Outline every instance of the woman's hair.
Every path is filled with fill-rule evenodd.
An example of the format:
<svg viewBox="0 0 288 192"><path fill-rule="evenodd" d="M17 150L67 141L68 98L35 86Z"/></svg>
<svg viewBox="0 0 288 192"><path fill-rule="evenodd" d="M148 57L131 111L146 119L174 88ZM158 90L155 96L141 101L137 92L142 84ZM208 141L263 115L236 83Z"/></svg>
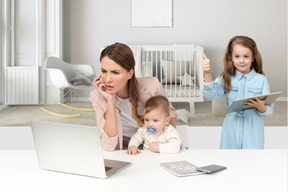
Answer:
<svg viewBox="0 0 288 192"><path fill-rule="evenodd" d="M261 55L254 40L246 36L236 36L232 38L231 38L227 46L223 60L224 65L224 69L221 75L223 75L224 84L224 88L227 93L231 90L231 76L235 75L235 67L232 61L232 55L233 49L235 45L240 45L249 49L252 51L252 57L253 61L251 65L251 69L254 68L256 72L265 75L265 74L262 68L262 64L263 64Z"/></svg>
<svg viewBox="0 0 288 192"><path fill-rule="evenodd" d="M157 108L159 108L161 107L163 112L165 113L166 117L170 116L170 113L169 102L167 98L163 96L159 95L155 96L153 96L147 100L144 106L144 111L145 111L144 115L148 113Z"/></svg>
<svg viewBox="0 0 288 192"><path fill-rule="evenodd" d="M115 43L105 48L101 53L100 58L100 63L102 59L102 58L107 56L107 57L115 62L125 69L126 69L128 73L132 68L135 71L135 62L134 58L133 53L129 47L127 45L119 43ZM131 106L132 112L132 116L136 121L140 126L143 122L144 122L143 117L139 115L137 111L139 99L139 86L134 71L132 78L128 80L128 92L130 99Z"/></svg>

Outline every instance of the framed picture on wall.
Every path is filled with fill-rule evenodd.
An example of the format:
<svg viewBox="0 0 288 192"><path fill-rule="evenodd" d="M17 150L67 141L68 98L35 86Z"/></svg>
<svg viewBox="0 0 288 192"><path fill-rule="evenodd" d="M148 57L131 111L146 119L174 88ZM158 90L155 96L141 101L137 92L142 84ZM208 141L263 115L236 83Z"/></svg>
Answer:
<svg viewBox="0 0 288 192"><path fill-rule="evenodd" d="M131 27L172 27L173 23L173 0L131 0L130 7L131 5L131 12L130 17L131 23Z"/></svg>

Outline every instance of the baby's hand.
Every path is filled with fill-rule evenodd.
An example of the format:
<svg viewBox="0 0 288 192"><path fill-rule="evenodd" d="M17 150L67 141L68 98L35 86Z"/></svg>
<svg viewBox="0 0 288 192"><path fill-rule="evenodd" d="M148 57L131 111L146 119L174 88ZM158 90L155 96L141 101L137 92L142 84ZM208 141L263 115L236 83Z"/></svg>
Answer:
<svg viewBox="0 0 288 192"><path fill-rule="evenodd" d="M159 148L159 144L158 144L154 142L152 142L149 146L149 150L152 152L158 152L159 153L160 152Z"/></svg>
<svg viewBox="0 0 288 192"><path fill-rule="evenodd" d="M204 72L207 73L211 73L211 64L210 59L208 59L206 55L203 53L202 54L202 55L204 59L203 59L201 64Z"/></svg>
<svg viewBox="0 0 288 192"><path fill-rule="evenodd" d="M137 153L141 153L141 152L136 146L132 145L130 146L129 147L126 153L130 155L136 155Z"/></svg>

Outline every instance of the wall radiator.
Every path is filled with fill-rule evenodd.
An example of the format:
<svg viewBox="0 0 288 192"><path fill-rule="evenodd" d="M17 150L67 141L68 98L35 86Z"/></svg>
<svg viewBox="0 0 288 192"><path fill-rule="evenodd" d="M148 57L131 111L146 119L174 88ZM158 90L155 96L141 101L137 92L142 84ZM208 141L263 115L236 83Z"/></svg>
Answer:
<svg viewBox="0 0 288 192"><path fill-rule="evenodd" d="M17 105L34 104L38 104L39 102L39 84L38 67L7 67L6 70L6 81L5 85L6 93L6 104L9 105Z"/></svg>

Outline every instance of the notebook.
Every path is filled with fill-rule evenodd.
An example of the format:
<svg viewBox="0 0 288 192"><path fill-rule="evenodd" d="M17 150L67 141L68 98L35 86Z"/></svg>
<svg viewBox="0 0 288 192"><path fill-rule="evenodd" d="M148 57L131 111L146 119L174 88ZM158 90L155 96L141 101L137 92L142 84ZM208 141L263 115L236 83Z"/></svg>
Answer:
<svg viewBox="0 0 288 192"><path fill-rule="evenodd" d="M205 172L199 171L197 170L197 166L189 162L184 160L185 161L177 161L164 163L160 163L161 166L170 172L179 177L190 176L194 175L205 174Z"/></svg>
<svg viewBox="0 0 288 192"><path fill-rule="evenodd" d="M98 128L94 126L89 126L70 124L57 123L53 122L35 121L31 121L31 126L37 155L38 159L39 167L45 170L48 170L73 174L102 178L106 178L114 174L123 168L131 164L130 162L112 160L104 159L103 157Z"/></svg>
<svg viewBox="0 0 288 192"><path fill-rule="evenodd" d="M275 92L273 93L262 95L250 97L245 98L236 100L233 101L230 106L227 113L235 112L244 110L254 108L252 107L244 107L244 102L248 101L250 99L255 99L253 98L257 97L261 100L266 98L267 97L268 97L267 104L272 104L279 96L282 92Z"/></svg>

